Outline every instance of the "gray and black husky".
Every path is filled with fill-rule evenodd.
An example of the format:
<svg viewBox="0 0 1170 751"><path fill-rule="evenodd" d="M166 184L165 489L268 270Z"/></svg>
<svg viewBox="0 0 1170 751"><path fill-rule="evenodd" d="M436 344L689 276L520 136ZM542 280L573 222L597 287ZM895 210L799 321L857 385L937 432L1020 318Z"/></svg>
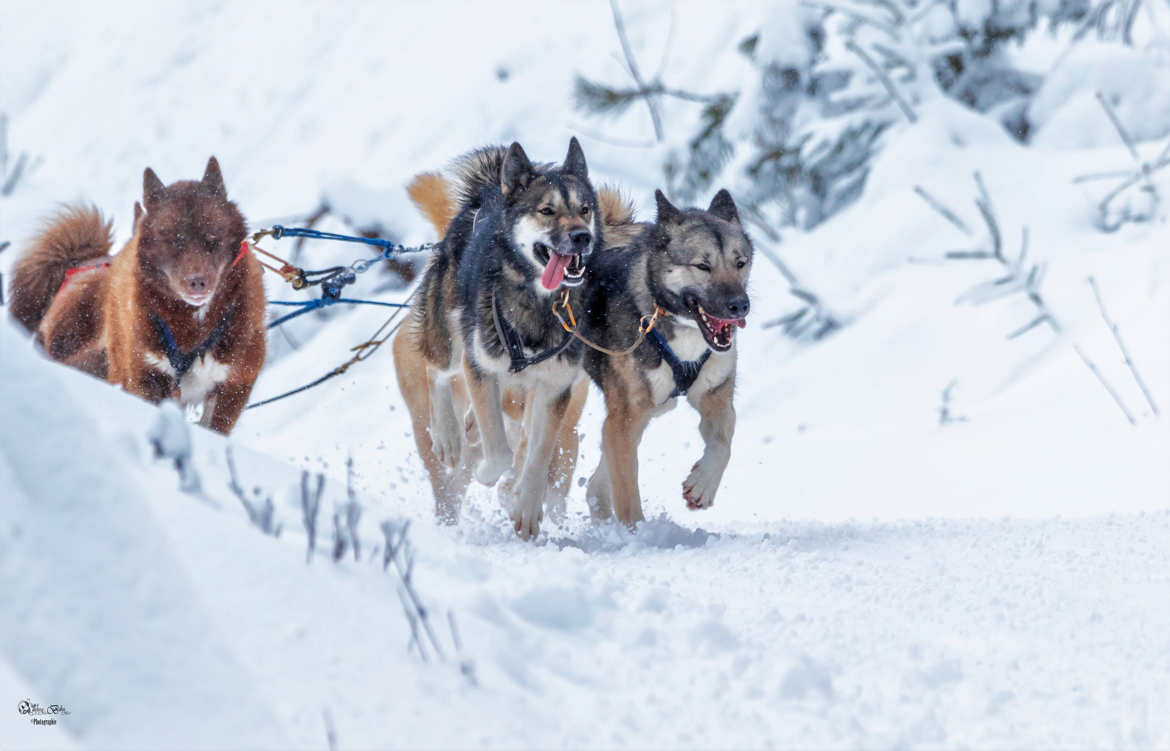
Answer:
<svg viewBox="0 0 1170 751"><path fill-rule="evenodd" d="M583 357L586 370L604 394L607 412L603 430L602 458L588 484L587 495L593 516L605 519L615 512L621 521L630 525L644 519L638 490L637 453L642 434L652 418L674 407L681 395L701 414L699 429L706 448L683 484L683 495L690 509L710 507L728 462L736 415L732 401L736 371L735 330L744 326L750 303L746 289L754 250L742 226L733 199L726 190L719 191L707 209L678 209L658 190L656 223L635 224L631 212L613 218L606 216L607 247L590 261L590 283L583 291L586 305L582 329L591 342L613 351L627 350L636 339L640 325L654 324L639 345L627 354L606 354L590 348Z"/></svg>
<svg viewBox="0 0 1170 751"><path fill-rule="evenodd" d="M511 514L517 532L526 539L538 532L554 451L574 393L584 394L581 361L582 346L559 323L552 306L567 290L583 283L588 259L602 241L597 201L580 145L574 137L562 165L533 165L519 144L478 150L456 162L457 206L447 208L448 198L442 190L412 196L444 236L425 273L408 321L394 343L400 387L411 411L416 441L432 478L439 515L451 519L467 478L443 479L442 465L456 469L466 462L469 423L461 417L463 393L469 397L481 451L474 473L478 480L491 486L513 466L514 456L506 435L502 409L505 388L525 394L525 450L513 486L515 497Z"/></svg>

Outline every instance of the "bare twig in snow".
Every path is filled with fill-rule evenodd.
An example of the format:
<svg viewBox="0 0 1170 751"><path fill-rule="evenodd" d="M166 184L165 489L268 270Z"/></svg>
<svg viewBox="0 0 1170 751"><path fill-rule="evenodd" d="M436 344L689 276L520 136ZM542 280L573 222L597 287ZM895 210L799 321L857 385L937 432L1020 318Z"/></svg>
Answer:
<svg viewBox="0 0 1170 751"><path fill-rule="evenodd" d="M338 751L338 741L336 731L331 714L327 708L323 710L323 717L329 751Z"/></svg>
<svg viewBox="0 0 1170 751"><path fill-rule="evenodd" d="M1157 160L1151 163L1143 160L1132 137L1125 128L1117 114L1102 92L1096 91L1096 97L1119 136L1137 165L1137 170L1123 173L1099 173L1075 178L1073 182L1080 182L1129 175L1126 179L1105 195L1098 205L1098 220L1101 228L1108 232L1114 231L1127 221L1142 222L1152 219L1160 202L1160 196L1152 179L1153 174L1170 164L1170 141L1164 148ZM1144 182L1142 189L1149 198L1150 206L1148 211L1132 212L1128 206L1117 212L1111 212L1111 203L1126 190L1139 182Z"/></svg>
<svg viewBox="0 0 1170 751"><path fill-rule="evenodd" d="M616 0L610 0L610 4L615 26L630 75L638 88L643 91L647 91L647 86L640 73L627 36L624 23ZM663 127L656 103L651 94L647 93L643 95L648 107L657 141L662 142L664 138Z"/></svg>
<svg viewBox="0 0 1170 751"><path fill-rule="evenodd" d="M347 536L342 524L340 512L336 510L333 515L334 545L332 553L332 558L334 562L338 562L345 554L349 546Z"/></svg>
<svg viewBox="0 0 1170 751"><path fill-rule="evenodd" d="M411 630L411 639L408 645L408 652L411 645L416 648L423 662L428 662L428 657L421 636L419 628L419 618L413 607L402 583L400 581L397 588L400 601Z"/></svg>
<svg viewBox="0 0 1170 751"><path fill-rule="evenodd" d="M358 527L363 509L357 500L354 484L354 463L351 455L347 461L347 495L348 501L345 511L345 519L354 556L355 562L360 560L360 543L358 533Z"/></svg>
<svg viewBox="0 0 1170 751"><path fill-rule="evenodd" d="M325 482L325 475L318 473L316 487L311 495L309 484L310 473L305 469L301 476L302 512L303 521L307 536L306 563L310 562L315 548L318 513Z"/></svg>
<svg viewBox="0 0 1170 751"><path fill-rule="evenodd" d="M973 233L970 228L956 213L927 191L920 185L914 185L914 192L945 219L962 232L970 237Z"/></svg>
<svg viewBox="0 0 1170 751"><path fill-rule="evenodd" d="M947 258L986 258L996 260L1007 272L1003 275L975 285L959 296L955 303L970 303L978 305L1022 292L1037 310L1037 315L1027 323L1006 335L1010 339L1014 339L1045 323L1058 335L1063 333L1063 328L1051 310L1040 290L1045 274L1045 267L1043 263L1028 264L1028 230L1022 227L1020 252L1014 260L1008 261L1003 252L1002 234L991 199L980 173L976 170L974 178L979 194L974 201L987 228L992 251L979 256L979 251L953 251L947 254ZM1114 400L1130 423L1135 424L1133 416L1113 387L1074 341L1072 347L1080 359L1094 375Z"/></svg>
<svg viewBox="0 0 1170 751"><path fill-rule="evenodd" d="M167 400L160 405L156 419L148 434L148 438L153 448L155 459L164 458L171 459L180 480L180 490L185 493L196 494L200 493L201 487L200 477L193 464L193 452L190 434L190 426L174 401Z"/></svg>
<svg viewBox="0 0 1170 751"><path fill-rule="evenodd" d="M885 70L862 48L851 39L846 42L846 48L858 56L875 75L904 114L909 122L913 124L917 122L917 116L912 108L899 91Z"/></svg>
<svg viewBox="0 0 1170 751"><path fill-rule="evenodd" d="M953 391L958 382L957 378L951 380L941 393L941 401L939 409L939 425L944 426L958 422L969 422L969 418L962 415L954 415L951 411L951 405L953 398Z"/></svg>
<svg viewBox="0 0 1170 751"><path fill-rule="evenodd" d="M1135 425L1136 421L1133 415L1126 406L1118 393L1104 377L1097 367L1094 362L1087 357L1078 345L1074 342L1072 346L1077 355L1112 397L1126 417L1131 425Z"/></svg>
<svg viewBox="0 0 1170 751"><path fill-rule="evenodd" d="M258 490L254 492L255 502L249 500L239 480L232 447L229 445L226 449L226 459L229 472L229 488L240 501L244 508L251 523L264 533L279 538L282 526L275 522L275 507L271 496L266 497L263 504L259 504L260 494Z"/></svg>
<svg viewBox="0 0 1170 751"><path fill-rule="evenodd" d="M472 686L477 686L478 682L475 674L474 663L469 659L463 656L463 647L457 626L454 611L448 609L448 623L452 636L452 640L459 663L460 671Z"/></svg>
<svg viewBox="0 0 1170 751"><path fill-rule="evenodd" d="M393 563L398 574L402 588L401 595L404 599L404 605L410 614L416 616L427 636L433 649L441 661L446 661L446 655L430 622L429 614L413 585L414 556L408 535L410 521L396 522L385 520L381 526L385 539L385 550L383 559L384 569Z"/></svg>
<svg viewBox="0 0 1170 751"><path fill-rule="evenodd" d="M1132 138L1128 133L1121 122L1116 113L1102 92L1099 90L1095 92L1096 98L1101 105L1109 119L1133 158L1139 167L1143 167L1143 162Z"/></svg>
<svg viewBox="0 0 1170 751"><path fill-rule="evenodd" d="M1092 289L1101 315L1107 327L1111 332L1116 343L1123 356L1123 358L1133 377L1143 394L1154 416L1158 416L1160 413L1151 393L1133 361L1120 333L1119 325L1110 319L1094 276L1089 276L1087 280Z"/></svg>
<svg viewBox="0 0 1170 751"><path fill-rule="evenodd" d="M1007 264L1003 254L1002 237L990 197L979 171L975 171L974 178L981 197L976 199L976 205L982 216L989 231L992 244L992 255L1002 263Z"/></svg>
<svg viewBox="0 0 1170 751"><path fill-rule="evenodd" d="M14 164L9 169L8 130L8 119L6 114L0 113L0 196L5 197L10 196L14 191L21 178L33 172L41 163L40 158L30 160L28 152L22 152L17 156Z"/></svg>

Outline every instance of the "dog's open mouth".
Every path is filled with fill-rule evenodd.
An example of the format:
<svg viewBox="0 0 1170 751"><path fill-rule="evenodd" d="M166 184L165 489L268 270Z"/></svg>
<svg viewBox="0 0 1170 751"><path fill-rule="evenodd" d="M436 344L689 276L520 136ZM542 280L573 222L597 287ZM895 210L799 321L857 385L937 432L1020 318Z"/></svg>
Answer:
<svg viewBox="0 0 1170 751"><path fill-rule="evenodd" d="M544 264L544 269L541 279L541 283L546 290L553 291L563 284L570 287L577 286L582 283L585 270L582 254L562 254L554 251L545 244L536 242L533 249L537 259Z"/></svg>
<svg viewBox="0 0 1170 751"><path fill-rule="evenodd" d="M735 327L744 328L746 324L745 318L728 319L718 318L707 313L700 305L696 304L693 310L693 315L709 346L716 351L725 351L731 348Z"/></svg>

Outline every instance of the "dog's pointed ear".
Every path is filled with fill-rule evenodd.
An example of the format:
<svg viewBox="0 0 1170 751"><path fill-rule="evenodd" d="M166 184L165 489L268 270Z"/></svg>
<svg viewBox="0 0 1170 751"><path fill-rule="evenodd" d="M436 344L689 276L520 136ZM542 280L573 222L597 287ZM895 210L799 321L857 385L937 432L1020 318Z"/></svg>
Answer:
<svg viewBox="0 0 1170 751"><path fill-rule="evenodd" d="M657 207L657 216L656 220L657 224L662 225L673 223L677 223L681 218L681 213L666 197L660 189L656 189L655 196Z"/></svg>
<svg viewBox="0 0 1170 751"><path fill-rule="evenodd" d="M147 167L144 172L143 185L143 204L147 211L153 211L157 209L163 197L165 191L165 187L162 182L151 168Z"/></svg>
<svg viewBox="0 0 1170 751"><path fill-rule="evenodd" d="M521 146L518 142L513 142L505 155L501 170L501 190L505 196L511 196L526 187L535 174L535 169Z"/></svg>
<svg viewBox="0 0 1170 751"><path fill-rule="evenodd" d="M137 231L140 222L145 212L144 211L141 204L135 200L133 212L132 233Z"/></svg>
<svg viewBox="0 0 1170 751"><path fill-rule="evenodd" d="M203 185L211 190L215 196L222 199L226 199L226 190L221 170L217 160L214 156L210 156L202 180Z"/></svg>
<svg viewBox="0 0 1170 751"><path fill-rule="evenodd" d="M729 192L725 189L721 189L714 197L708 209L709 213L719 218L732 223L739 223L739 215L735 204Z"/></svg>
<svg viewBox="0 0 1170 751"><path fill-rule="evenodd" d="M563 170L568 173L576 176L583 180L588 180L588 169L583 151L577 138L575 136L571 138L568 150L563 166Z"/></svg>

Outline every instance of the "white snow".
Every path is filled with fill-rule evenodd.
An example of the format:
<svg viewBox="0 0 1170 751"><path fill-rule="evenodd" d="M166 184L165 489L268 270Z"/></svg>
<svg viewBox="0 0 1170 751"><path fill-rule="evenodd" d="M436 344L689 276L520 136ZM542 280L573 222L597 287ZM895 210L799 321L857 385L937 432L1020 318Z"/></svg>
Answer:
<svg viewBox="0 0 1170 751"><path fill-rule="evenodd" d="M92 379L43 360L0 312L0 748L326 748L326 713L342 747L1165 747L1170 744L1170 238L1164 203L1153 221L1099 232L1095 204L1115 183L1073 184L1074 176L1129 167L1133 159L1108 129L1053 109L1034 145L1018 146L992 120L939 100L887 132L862 200L809 234L786 228L774 250L848 323L821 343L797 342L761 324L795 308L783 276L760 254L753 265L752 312L739 344L738 423L730 464L712 510L687 513L680 486L702 449L695 414L684 405L653 423L641 447L640 479L648 520L636 531L589 523L583 488L573 484L566 519L548 524L536 545L519 542L490 490L474 487L456 528L437 526L387 348L311 393L245 413L231 439L242 487L274 498L280 537L260 533L229 489L224 439ZM663 154L693 133L694 105L664 100L668 146L623 146L652 137L644 105L610 123L571 110L572 74L626 82L608 8L571 5L535 15L530 4L132 4L117 11L47 2L5 9L0 105L10 116L10 145L45 161L0 207L0 236L20 247L59 201L90 199L114 216L123 240L147 164L168 181L195 176L211 152L221 159L230 193L256 228L311 209L329 195L357 222L381 221L404 243L434 239L401 190L408 179L480 144L520 139L533 159L561 159L571 133L580 134L594 180L621 183L649 216ZM642 66L678 86L711 93L739 87L746 65L736 48L767 8L655 3L622 6ZM1040 327L1010 342L1004 336L1036 314L1020 296L978 307L953 304L966 289L1003 273L993 261L940 261L945 251L987 246L986 232L974 206L976 169L987 184L1012 259L1027 224L1031 259L1048 263L1043 291L1065 334ZM385 320L384 308L303 316L275 346L253 396L269 397L330 371ZM423 662L412 648L394 573L382 570L380 521L411 520L415 582L450 660ZM363 560L331 561L333 513L347 501L345 461L354 457ZM327 475L315 557L306 565L299 490L302 469ZM1093 275L1162 413L1151 415L1098 312L1086 276ZM595 390L585 411L580 475L595 467L603 408ZM35 727L15 707L22 700L68 708L55 727ZM956 210L973 232L964 236L912 193L919 184ZM304 258L326 265L363 256L357 247L307 244ZM1133 427L1074 352L1078 343L1138 419ZM446 613L454 613L473 682L459 671ZM172 458L188 454L200 487L183 489ZM951 382L953 423L938 424L943 391ZM268 280L271 298L301 295ZM363 276L354 292L367 297L376 283ZM1170 196L1170 175L1161 172L1154 185ZM6 278L18 249L0 255ZM153 458L152 428L166 450Z"/></svg>

